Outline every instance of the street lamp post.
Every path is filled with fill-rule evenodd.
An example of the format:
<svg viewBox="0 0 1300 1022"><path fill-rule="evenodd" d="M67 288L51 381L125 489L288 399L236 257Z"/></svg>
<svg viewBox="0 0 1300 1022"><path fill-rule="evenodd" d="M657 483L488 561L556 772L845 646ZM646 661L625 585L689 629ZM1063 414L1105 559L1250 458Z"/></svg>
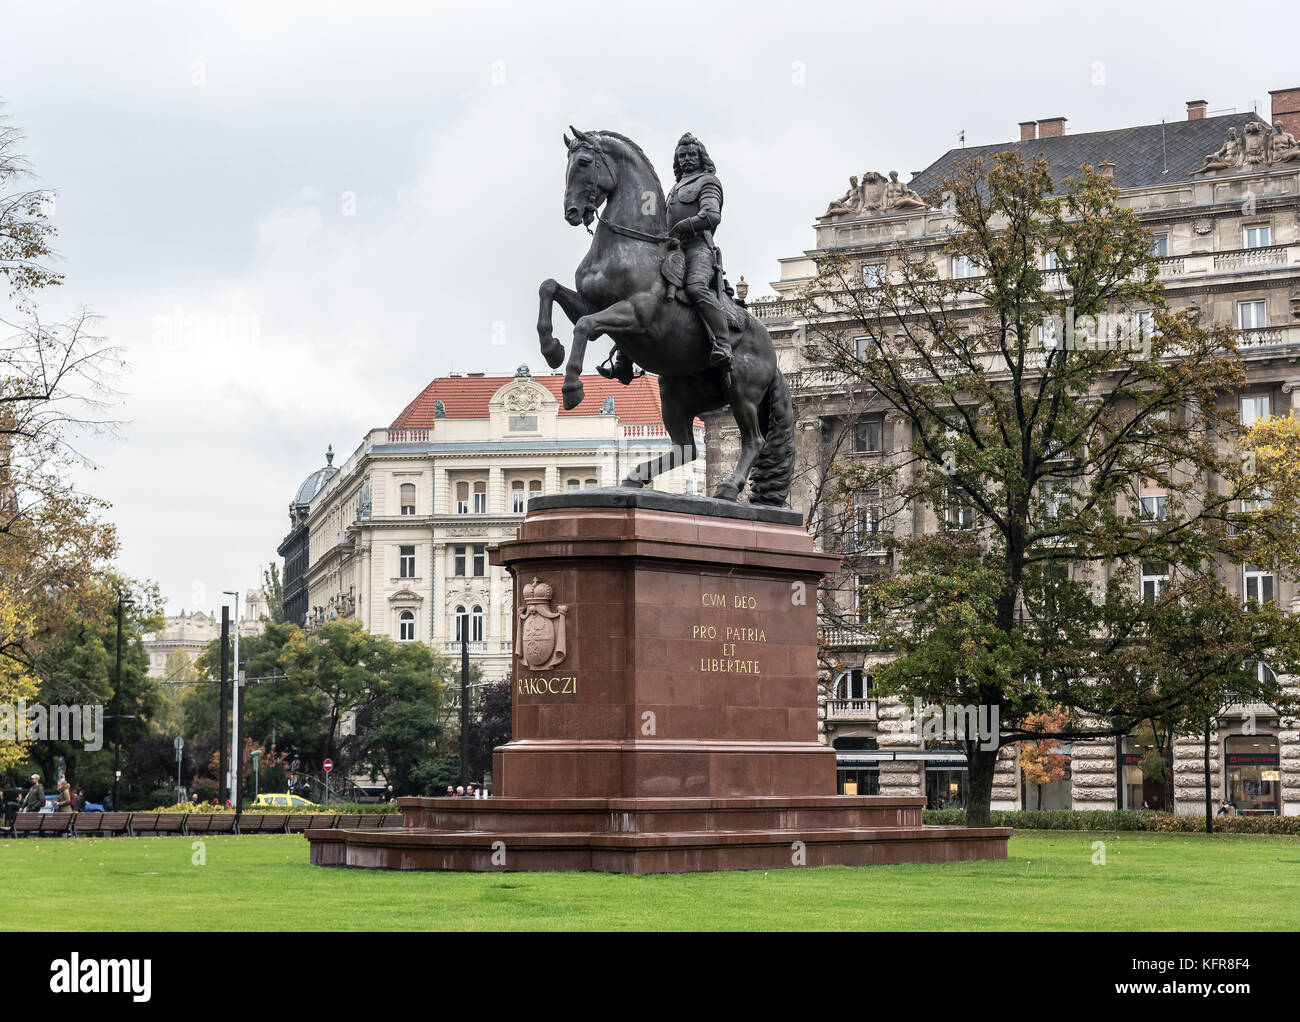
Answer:
<svg viewBox="0 0 1300 1022"><path fill-rule="evenodd" d="M121 739L120 732L121 710L122 666L123 596L120 587L117 591L118 597L116 619L116 660L114 710L115 743L114 759L113 808L118 811L120 804L120 779L121 775L120 762Z"/></svg>
<svg viewBox="0 0 1300 1022"><path fill-rule="evenodd" d="M256 803L259 794L260 786L260 757L262 753L262 749L254 749L250 753L254 771L254 798Z"/></svg>
<svg viewBox="0 0 1300 1022"><path fill-rule="evenodd" d="M224 595L234 596L233 680L232 691L230 785L236 811L242 810L242 800L239 784L239 737L240 733L239 722L240 683L243 676L240 666L239 655L239 595L237 591L223 591Z"/></svg>

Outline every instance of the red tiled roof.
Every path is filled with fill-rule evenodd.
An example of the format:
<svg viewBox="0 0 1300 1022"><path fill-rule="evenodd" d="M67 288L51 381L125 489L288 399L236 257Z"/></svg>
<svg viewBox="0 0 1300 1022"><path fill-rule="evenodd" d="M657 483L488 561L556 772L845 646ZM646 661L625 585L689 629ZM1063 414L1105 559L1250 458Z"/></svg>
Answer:
<svg viewBox="0 0 1300 1022"><path fill-rule="evenodd" d="M434 427L435 401L442 401L448 418L486 418L489 414L489 403L496 392L514 380L513 376L454 376L434 379L394 420L389 429ZM561 407L559 415L598 415L607 397L615 397L615 412L619 421L626 424L661 423L661 412L657 377L648 375L637 378L628 386L594 374L581 376L584 387L584 400L577 408L566 411ZM561 400L562 374L533 377L534 382L546 388L557 400Z"/></svg>

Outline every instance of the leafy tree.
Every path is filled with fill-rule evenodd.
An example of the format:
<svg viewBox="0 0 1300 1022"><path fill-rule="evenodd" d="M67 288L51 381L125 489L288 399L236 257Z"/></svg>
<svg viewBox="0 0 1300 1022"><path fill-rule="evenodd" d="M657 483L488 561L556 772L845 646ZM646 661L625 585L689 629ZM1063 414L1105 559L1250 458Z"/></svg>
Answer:
<svg viewBox="0 0 1300 1022"><path fill-rule="evenodd" d="M471 775L481 780L485 773L491 769L493 752L497 747L510 741L512 734L512 694L510 681L500 681L488 685L483 688L478 712L471 718L468 736L464 744L468 755Z"/></svg>
<svg viewBox="0 0 1300 1022"><path fill-rule="evenodd" d="M1300 502L1275 501L1244 516L1235 509L1267 492L1294 492L1295 459L1242 461L1234 400L1219 407L1246 379L1233 334L1166 311L1148 233L1109 180L1085 165L1079 179L1053 183L1042 159L1028 167L1012 152L987 165L976 159L943 185L954 224L944 252L974 268L975 276L948 280L919 242L902 242L890 255L891 277L866 284L849 258L834 252L819 257L818 273L801 301L808 334L804 354L814 371L890 413L906 434L897 457L837 461L826 497L847 516L868 493L895 569L869 590L880 641L895 657L872 672L882 690L939 704L988 706L1000 719L999 742L1119 736L1171 703L1168 663L1139 666L1160 635L1174 643L1187 634L1182 599L1209 598L1205 580L1257 548L1280 566L1294 566L1300 551ZM1239 603L1214 601L1232 619L1236 663L1289 649L1297 621L1255 615ZM987 824L997 753L969 737L968 823ZM1059 705L1069 712L1069 727L1052 735L1035 731L1029 722ZM1141 588L1141 566L1167 566L1168 589ZM1144 484L1165 494L1164 507L1154 514L1140 499ZM940 522L939 530L910 530L921 509ZM1154 309L1155 333L1134 325L1138 309ZM1059 284L1040 269L1047 251L1059 262ZM1211 684L1209 670L1188 667L1187 676ZM1215 660L1214 650L1187 648L1187 655ZM865 334L876 340L862 349L853 340ZM1192 705L1190 688L1176 698Z"/></svg>
<svg viewBox="0 0 1300 1022"><path fill-rule="evenodd" d="M271 623L278 624L283 624L285 620L283 604L283 582L278 564L274 561L269 563L263 573L264 581L264 587L267 597L269 618Z"/></svg>
<svg viewBox="0 0 1300 1022"><path fill-rule="evenodd" d="M1018 759L1026 783L1036 785L1038 798L1038 808L1042 809L1042 786L1064 780L1069 757L1058 751L1064 747L1057 739L1043 738L1038 740L1020 743ZM1068 712L1058 709L1047 713L1028 715L1025 720L1026 731L1055 732L1063 730L1068 726Z"/></svg>

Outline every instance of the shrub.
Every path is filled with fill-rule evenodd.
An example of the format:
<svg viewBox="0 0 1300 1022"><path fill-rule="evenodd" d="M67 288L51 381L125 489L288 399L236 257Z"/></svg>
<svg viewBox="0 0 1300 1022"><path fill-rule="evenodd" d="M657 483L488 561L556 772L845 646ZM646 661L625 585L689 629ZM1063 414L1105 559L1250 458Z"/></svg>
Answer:
<svg viewBox="0 0 1300 1022"><path fill-rule="evenodd" d="M1109 811L1091 810L999 811L990 812L990 825L1030 830L1128 831L1168 833L1204 833L1204 815L1180 815L1164 812L1125 810ZM1300 816L1227 816L1214 818L1215 833L1234 833L1300 835ZM923 810L923 824L930 825L965 826L965 811L960 809Z"/></svg>

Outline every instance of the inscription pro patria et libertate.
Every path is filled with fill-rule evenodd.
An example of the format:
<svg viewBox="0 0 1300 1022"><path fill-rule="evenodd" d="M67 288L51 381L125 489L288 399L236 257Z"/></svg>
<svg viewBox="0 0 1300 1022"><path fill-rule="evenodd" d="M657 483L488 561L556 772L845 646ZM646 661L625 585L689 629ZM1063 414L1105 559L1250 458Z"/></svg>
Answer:
<svg viewBox="0 0 1300 1022"><path fill-rule="evenodd" d="M759 611L759 601L754 595L705 592L701 597L702 609L725 612L718 615L702 615L700 622L692 626L691 639L717 643L712 654L699 656L699 670L709 674L732 673L754 675L762 675L761 646L767 642L766 630L761 627L727 620L725 610Z"/></svg>

